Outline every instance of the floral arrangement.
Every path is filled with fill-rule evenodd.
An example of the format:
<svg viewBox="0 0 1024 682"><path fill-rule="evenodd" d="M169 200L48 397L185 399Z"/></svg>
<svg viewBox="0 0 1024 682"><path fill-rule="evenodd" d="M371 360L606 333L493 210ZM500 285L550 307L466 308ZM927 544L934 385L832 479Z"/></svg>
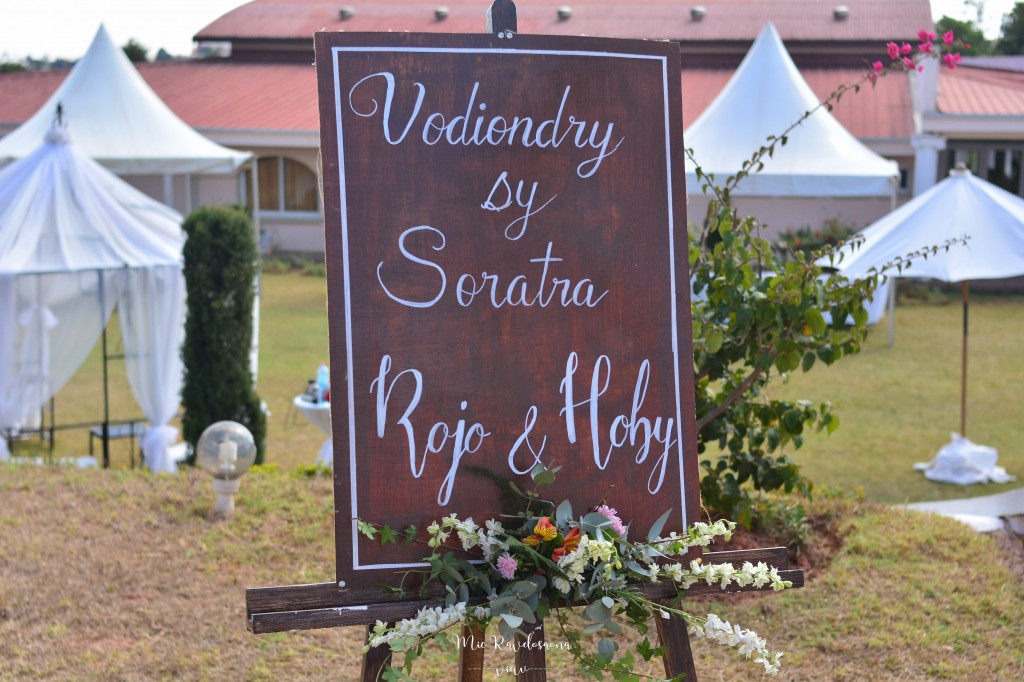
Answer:
<svg viewBox="0 0 1024 682"><path fill-rule="evenodd" d="M494 623L502 640L509 641L553 613L569 650L582 670L598 679L603 671L628 675L635 680L633 652L617 656L618 646L613 637L622 633L622 620L645 636L650 618L684 618L691 635L732 647L771 674L779 672L781 652L770 653L763 637L712 615L694 616L677 605L650 599L641 588L642 583L670 581L679 593L699 582L726 588L731 585L763 587L779 590L793 586L772 567L748 562L738 567L728 564L704 564L699 558L685 564L678 560L692 547L707 547L717 536L728 540L735 526L734 522L695 523L683 533L661 534L671 512L663 514L640 541L630 539L630 527L607 504L598 504L577 517L569 500L556 505L529 494L554 512L538 516L528 510L502 521L491 519L481 525L453 514L427 526L427 544L434 551L424 560L430 567L423 585L439 580L447 591L444 606L424 607L418 614L391 627L378 620L366 648L388 645L393 653L405 653L404 665L387 670L385 680L406 680L425 643L434 638L445 644L451 628L464 625L481 630ZM359 532L384 544L398 540L415 541L417 528L411 526L400 532L359 519ZM645 661L664 652L644 637L635 650ZM582 633L573 627L567 606L582 606ZM595 652L584 649L583 634L602 633Z"/></svg>

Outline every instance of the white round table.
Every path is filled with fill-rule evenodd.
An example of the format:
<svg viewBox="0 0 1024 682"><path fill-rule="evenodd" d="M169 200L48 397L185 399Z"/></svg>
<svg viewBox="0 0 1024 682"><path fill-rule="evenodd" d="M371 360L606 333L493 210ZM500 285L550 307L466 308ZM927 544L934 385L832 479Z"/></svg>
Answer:
<svg viewBox="0 0 1024 682"><path fill-rule="evenodd" d="M333 445L330 412L330 402L314 403L304 395L298 395L293 400L293 404L296 408L300 412L323 433L327 435L327 439L322 446L316 460L318 465L329 467L333 467Z"/></svg>

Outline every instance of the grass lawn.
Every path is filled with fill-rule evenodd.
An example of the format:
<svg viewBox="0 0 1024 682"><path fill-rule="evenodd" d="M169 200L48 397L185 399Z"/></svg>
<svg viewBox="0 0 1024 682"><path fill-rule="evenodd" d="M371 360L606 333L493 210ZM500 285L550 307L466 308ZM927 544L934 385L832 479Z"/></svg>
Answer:
<svg viewBox="0 0 1024 682"><path fill-rule="evenodd" d="M817 365L807 374L795 373L787 384L775 386L780 396L833 402L839 409L841 427L831 435L812 434L795 456L810 480L851 490L861 487L867 499L895 503L991 494L1020 486L1021 482L963 487L932 483L911 468L915 462L929 461L960 427L962 307L950 297L945 304L900 305L896 311L896 345L887 348L887 323L874 327L864 350L829 367ZM968 437L975 442L997 448L1000 465L1024 480L1024 421L1021 417L1024 400L1024 355L1020 351L1020 337L1024 329L1024 296L974 296L971 303L968 372Z"/></svg>
<svg viewBox="0 0 1024 682"><path fill-rule="evenodd" d="M269 273L264 280L259 391L269 405L268 462L278 465L246 477L238 499L239 515L227 522L211 521L213 494L206 476L192 470L171 478L127 469L127 443L114 443L114 471L82 471L53 467L0 466L0 680L160 679L273 680L354 679L358 672L361 628L251 636L244 629L244 587L332 580L334 573L332 492L329 480L290 477L297 465L312 464L324 437L290 406L328 352L324 278ZM797 592L689 604L692 611L712 610L768 637L770 648L785 650L783 680L1024 680L1024 632L1018 612L1024 593L1021 541L1005 536L980 536L951 520L894 510L879 504L998 492L1016 485L957 488L928 483L910 464L930 459L959 423L960 306L953 302L943 305L909 305L898 308L896 347L885 348L885 327L877 327L863 353L772 387L781 395L836 402L843 425L834 435L813 434L795 455L811 480L852 492L861 488L866 503L841 502L820 494L811 505L812 513L832 519L846 541L830 565ZM1024 425L1020 420L1020 379L1024 374L1017 338L1024 312L1023 297L977 296L972 304L969 437L999 449L1001 465L1024 476ZM61 423L102 418L99 349L56 399ZM758 679L760 673L731 650L696 643L697 668L703 680ZM138 416L121 365L111 364L111 406L114 419ZM455 654L435 653L420 661L416 680L451 680ZM57 456L85 454L88 445L85 431L58 432ZM552 653L549 680L580 680L568 661ZM18 443L16 455L42 452L38 440ZM490 656L488 666L510 665L512 656ZM118 349L116 326L111 331L111 348Z"/></svg>

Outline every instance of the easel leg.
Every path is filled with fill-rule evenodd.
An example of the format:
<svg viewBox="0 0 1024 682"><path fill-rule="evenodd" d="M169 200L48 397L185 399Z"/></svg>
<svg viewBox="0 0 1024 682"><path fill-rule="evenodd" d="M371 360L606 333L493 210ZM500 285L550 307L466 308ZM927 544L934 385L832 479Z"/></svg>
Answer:
<svg viewBox="0 0 1024 682"><path fill-rule="evenodd" d="M517 682L546 682L546 659L544 645L544 629L543 622L539 622L531 631L527 624L522 630L527 633L527 638L517 635L515 641L516 645L515 662Z"/></svg>
<svg viewBox="0 0 1024 682"><path fill-rule="evenodd" d="M660 642L665 651L663 659L666 676L670 679L684 673L686 682L693 682L697 679L686 623L682 618L672 614L668 619L655 617Z"/></svg>
<svg viewBox="0 0 1024 682"><path fill-rule="evenodd" d="M370 648L368 652L363 655L362 668L360 678L360 682L379 682L382 678L383 671L391 662L391 650L387 645ZM366 642L368 645L370 635L372 628L368 625L366 628ZM389 627L394 625L394 623L388 623Z"/></svg>
<svg viewBox="0 0 1024 682"><path fill-rule="evenodd" d="M472 628L464 625L461 632L461 640L459 646L460 657L459 664L459 682L482 682L484 661L486 634L484 628Z"/></svg>

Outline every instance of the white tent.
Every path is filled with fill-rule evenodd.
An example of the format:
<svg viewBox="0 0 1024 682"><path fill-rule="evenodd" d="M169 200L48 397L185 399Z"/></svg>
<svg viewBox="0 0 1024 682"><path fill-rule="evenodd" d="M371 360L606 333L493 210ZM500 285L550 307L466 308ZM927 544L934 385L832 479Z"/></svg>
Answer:
<svg viewBox="0 0 1024 682"><path fill-rule="evenodd" d="M104 329L114 306L118 305L124 340L127 372L133 393L151 426L142 441L147 466L156 471L177 470L167 451L178 431L168 425L178 408L182 374L179 350L184 331L185 293L181 254L184 238L180 215L134 189L69 144L65 130L53 128L33 153L0 170L0 432L17 428L37 412L63 386L83 362ZM0 460L7 457L5 441L0 437Z"/></svg>
<svg viewBox="0 0 1024 682"><path fill-rule="evenodd" d="M778 136L805 113L818 105L819 99L803 79L786 50L774 26L769 23L761 32L739 67L720 94L684 133L685 146L693 148L695 160L706 174L714 174L719 182L740 171L744 162L773 135ZM786 145L777 145L772 158L765 157L763 170L743 179L732 194L739 196L831 197L865 197L894 196L899 165L878 155L857 140L823 107L812 114L789 138ZM686 177L689 188L699 187L692 162L686 159Z"/></svg>
<svg viewBox="0 0 1024 682"><path fill-rule="evenodd" d="M839 264L840 272L849 277L862 276L890 261L919 249L941 244L949 240L969 237L966 245L950 247L926 258L914 259L900 277L929 278L950 282L978 279L996 279L1024 275L1024 199L983 180L964 169L956 169L945 179L862 231L863 241L858 249L847 245L844 261Z"/></svg>
<svg viewBox="0 0 1024 682"><path fill-rule="evenodd" d="M900 272L899 277L930 278L948 282L963 282L964 322L961 434L966 436L966 385L968 280L1005 278L1024 275L1024 199L976 177L967 170L959 168L951 172L949 177L865 229L860 247L845 246L844 259L838 265L842 274L852 278L860 277L912 252L967 237L966 245L956 245L924 258L915 258Z"/></svg>
<svg viewBox="0 0 1024 682"><path fill-rule="evenodd" d="M104 27L100 26L89 49L46 103L29 120L0 140L0 159L22 158L32 153L49 129L59 102L67 115L68 129L80 150L118 175L141 174L176 174L231 173L250 158L250 154L223 147L204 137L178 118L151 89L120 48L115 45Z"/></svg>

